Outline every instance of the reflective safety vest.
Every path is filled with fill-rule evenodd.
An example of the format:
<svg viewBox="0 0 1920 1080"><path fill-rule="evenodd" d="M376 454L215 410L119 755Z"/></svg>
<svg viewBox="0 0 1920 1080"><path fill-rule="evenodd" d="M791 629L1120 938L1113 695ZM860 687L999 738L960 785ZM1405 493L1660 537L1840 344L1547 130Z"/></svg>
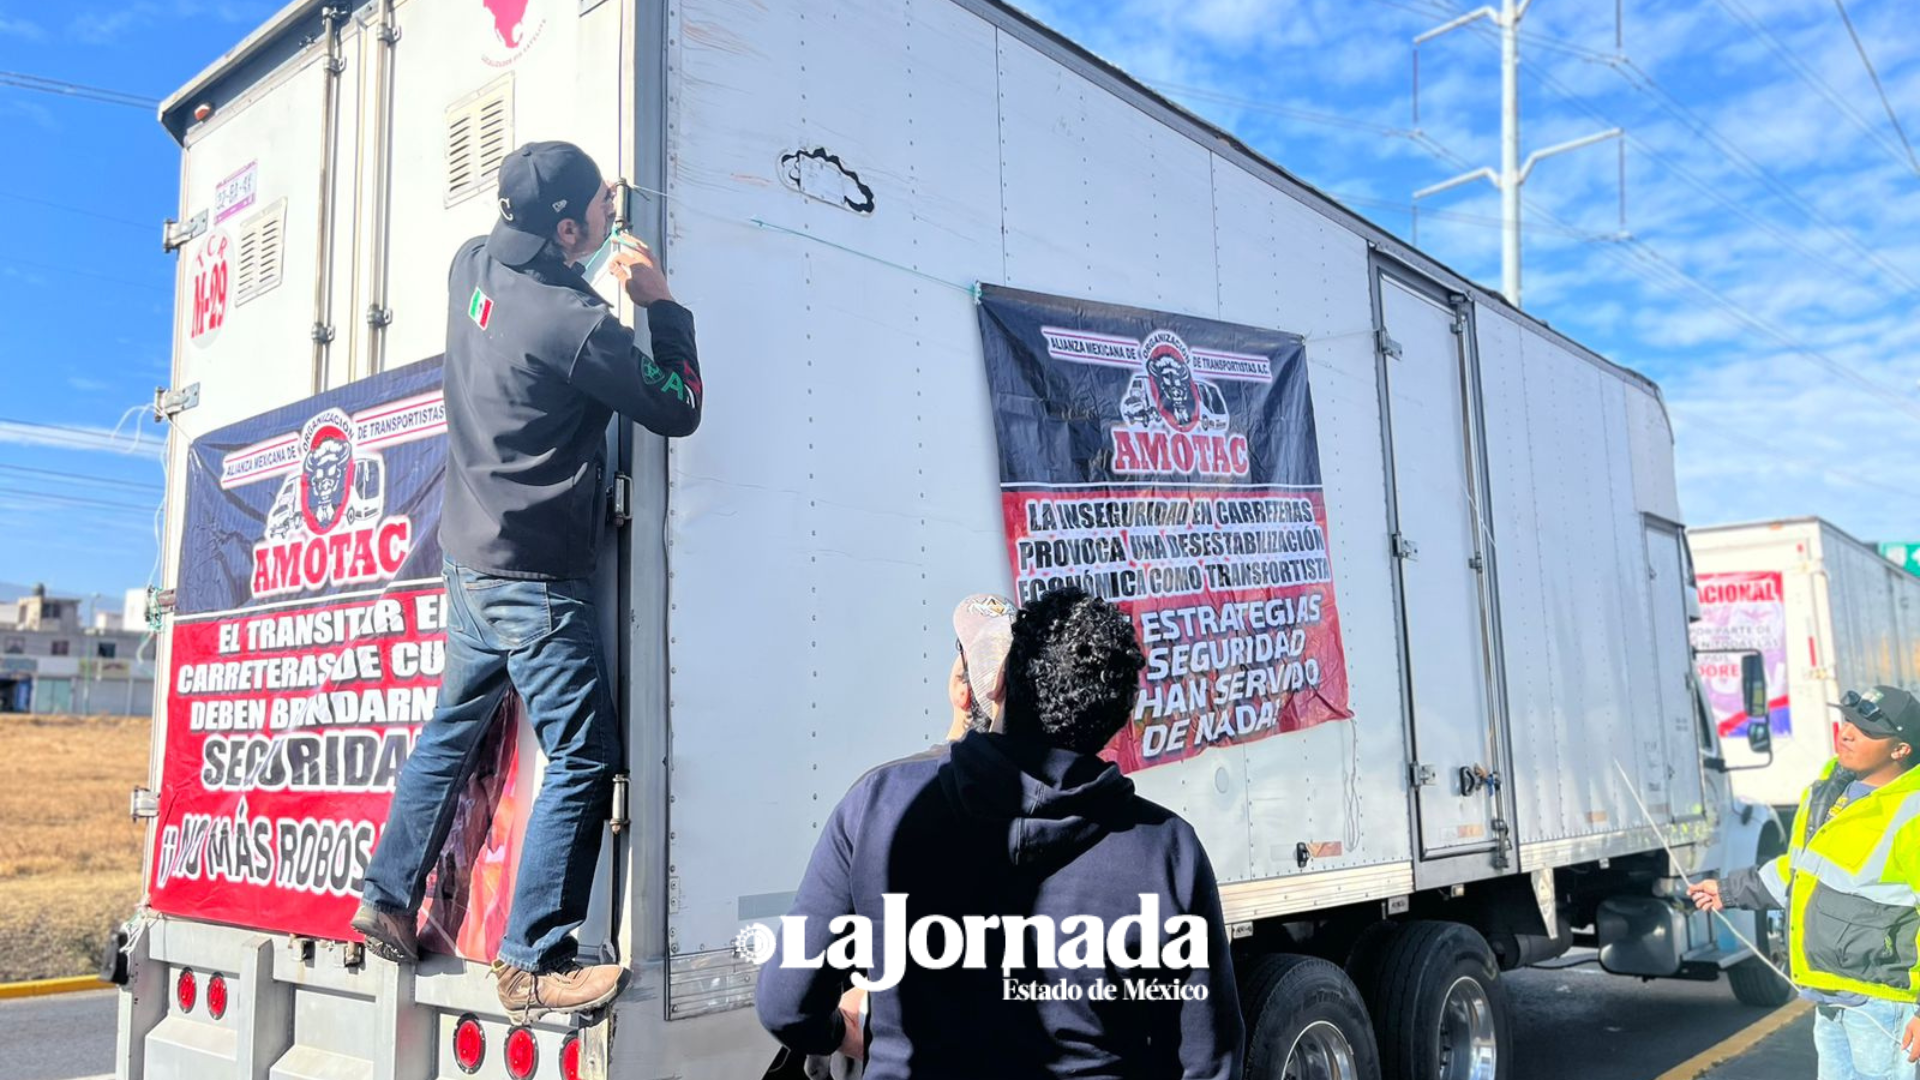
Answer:
<svg viewBox="0 0 1920 1080"><path fill-rule="evenodd" d="M1797 985L1816 990L1853 992L1875 998L1914 1003L1920 975L1920 768L1910 769L1896 780L1833 810L1855 777L1833 761L1803 795L1795 816L1788 853L1757 869L1759 881L1789 915L1790 972Z"/></svg>

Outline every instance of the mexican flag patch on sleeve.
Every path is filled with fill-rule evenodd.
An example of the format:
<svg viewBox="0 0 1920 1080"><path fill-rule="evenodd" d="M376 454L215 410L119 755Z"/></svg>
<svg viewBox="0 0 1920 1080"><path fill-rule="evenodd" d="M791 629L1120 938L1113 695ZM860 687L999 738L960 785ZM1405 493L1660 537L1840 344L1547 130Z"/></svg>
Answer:
<svg viewBox="0 0 1920 1080"><path fill-rule="evenodd" d="M483 330L488 328L493 308L493 301L480 290L476 288L471 297L469 308L469 317Z"/></svg>

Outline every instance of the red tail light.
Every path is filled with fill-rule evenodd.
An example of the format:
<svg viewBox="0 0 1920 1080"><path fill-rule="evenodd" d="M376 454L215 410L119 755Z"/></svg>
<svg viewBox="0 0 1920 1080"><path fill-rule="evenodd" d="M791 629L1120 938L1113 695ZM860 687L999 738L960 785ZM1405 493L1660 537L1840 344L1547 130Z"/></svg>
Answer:
<svg viewBox="0 0 1920 1080"><path fill-rule="evenodd" d="M563 1042L560 1053L560 1067L563 1080L579 1080L579 1072L581 1048L578 1032L568 1034Z"/></svg>
<svg viewBox="0 0 1920 1080"><path fill-rule="evenodd" d="M228 1005L228 985L223 975L215 974L209 978L206 993L206 1000L208 1012L213 1019L218 1020L223 1017Z"/></svg>
<svg viewBox="0 0 1920 1080"><path fill-rule="evenodd" d="M538 1049L535 1037L531 1029L517 1026L509 1030L505 1043L505 1064L508 1075L514 1080L528 1080L536 1070L538 1062Z"/></svg>
<svg viewBox="0 0 1920 1080"><path fill-rule="evenodd" d="M456 1025L453 1036L453 1054L456 1065L464 1073L471 1075L479 1069L485 1057L485 1034L479 1022L471 1013L461 1016Z"/></svg>
<svg viewBox="0 0 1920 1080"><path fill-rule="evenodd" d="M179 1009L183 1012L191 1012L197 1000L197 982L194 972L190 969L183 969L179 975L176 985L176 999Z"/></svg>

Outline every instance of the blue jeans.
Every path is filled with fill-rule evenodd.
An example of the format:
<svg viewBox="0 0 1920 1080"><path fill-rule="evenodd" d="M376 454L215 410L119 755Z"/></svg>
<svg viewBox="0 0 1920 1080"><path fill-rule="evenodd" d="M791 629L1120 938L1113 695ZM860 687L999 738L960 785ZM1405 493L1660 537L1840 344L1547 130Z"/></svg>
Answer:
<svg viewBox="0 0 1920 1080"><path fill-rule="evenodd" d="M1829 1019L1824 1008L1815 1018L1814 1036L1818 1057L1818 1080L1916 1080L1916 1069L1898 1043L1915 1011L1912 1004L1876 1000L1860 1006L1844 1009L1837 1018Z"/></svg>
<svg viewBox="0 0 1920 1080"><path fill-rule="evenodd" d="M619 769L618 714L603 663L590 581L543 581L502 578L447 562L445 570L448 612L445 670L435 713L422 729L400 776L385 827L364 878L363 898L382 910L409 916L420 908L428 872L446 841L459 798L509 685L521 695L532 727L549 761L542 785L529 816L509 921L498 951L498 958L521 970L545 973L561 968L576 952L569 935L585 920L602 828L609 815L613 777Z"/></svg>

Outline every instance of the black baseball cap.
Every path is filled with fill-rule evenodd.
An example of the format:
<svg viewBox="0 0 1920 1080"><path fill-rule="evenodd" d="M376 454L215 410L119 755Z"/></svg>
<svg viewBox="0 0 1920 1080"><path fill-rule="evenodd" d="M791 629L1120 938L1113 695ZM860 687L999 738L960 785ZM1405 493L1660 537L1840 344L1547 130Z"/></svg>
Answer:
<svg viewBox="0 0 1920 1080"><path fill-rule="evenodd" d="M1836 707L1845 719L1870 736L1876 738L1898 738L1920 749L1920 702L1912 694L1894 687L1879 685L1863 693L1848 691Z"/></svg>
<svg viewBox="0 0 1920 1080"><path fill-rule="evenodd" d="M587 208L600 193L602 180L597 163L576 145L558 140L523 144L504 159L499 168L498 210L500 215L487 240L488 254L508 266L523 266L539 255L560 221L568 217L584 221Z"/></svg>

